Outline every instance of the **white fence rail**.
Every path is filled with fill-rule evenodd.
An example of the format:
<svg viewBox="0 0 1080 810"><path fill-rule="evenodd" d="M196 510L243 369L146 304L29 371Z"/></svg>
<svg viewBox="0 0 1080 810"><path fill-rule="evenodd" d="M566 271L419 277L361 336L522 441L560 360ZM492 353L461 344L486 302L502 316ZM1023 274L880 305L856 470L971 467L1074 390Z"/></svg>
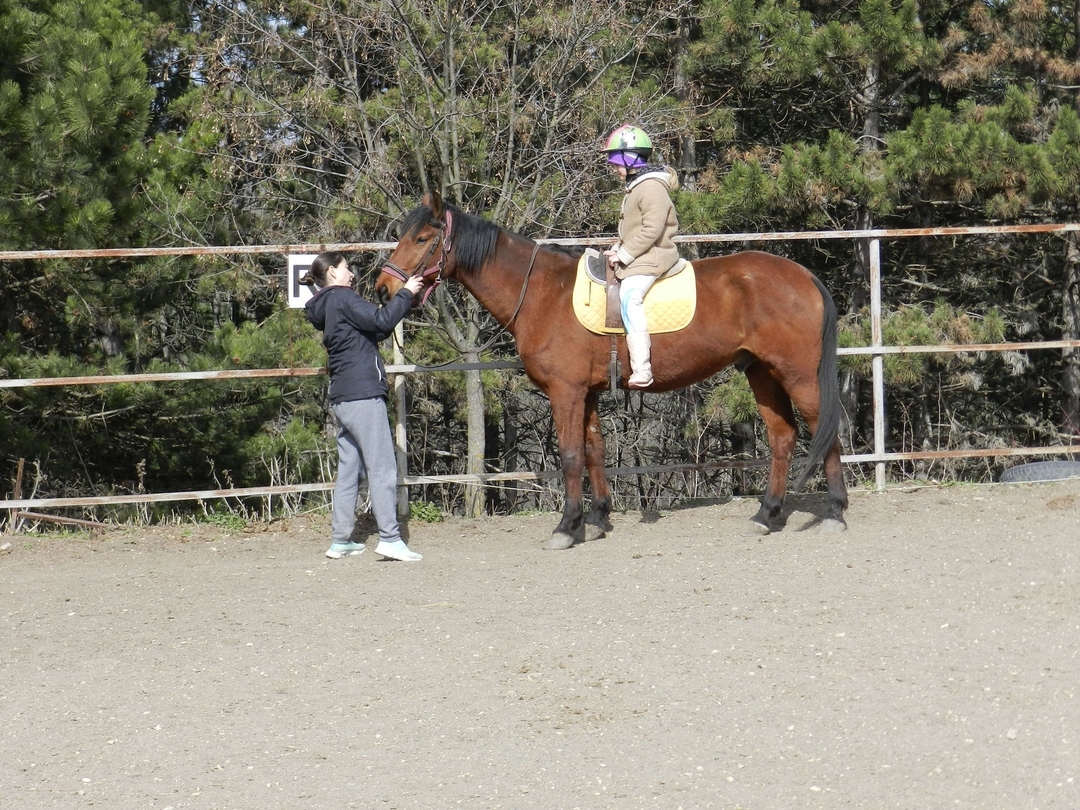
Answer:
<svg viewBox="0 0 1080 810"><path fill-rule="evenodd" d="M945 451L885 452L884 356L889 354L987 352L1080 348L1080 340L990 344L944 344L929 346L885 346L882 341L882 317L880 244L882 239L999 234L1043 234L1080 232L1080 223L1059 224L727 234L719 235L682 235L676 240L683 244L706 244L836 239L867 241L870 262L871 346L838 349L840 355L871 355L872 363L873 453L842 455L844 463L874 463L876 489L885 489L885 464L895 461L1066 454L1080 454L1080 445ZM90 258L130 258L193 255L283 255L329 251L360 252L392 250L394 242L353 243L75 250L37 251L0 251L0 261ZM0 508L13 512L34 508L84 507L115 504L276 496L332 489L333 483L306 484L74 498L22 498L18 496L0 501ZM1 388L312 376L326 373L323 368L282 368L20 379L0 379ZM399 486L439 483L485 483L548 479L561 475L559 471L510 472L475 475L409 475L406 464L404 397L400 396L395 437L399 449ZM766 465L768 461L758 460L608 469L609 475L635 475L661 472L742 469ZM428 367L397 362L386 367L389 374L399 375L430 372L521 367L519 361L493 361ZM597 245L606 240L546 239L540 243L568 245Z"/></svg>

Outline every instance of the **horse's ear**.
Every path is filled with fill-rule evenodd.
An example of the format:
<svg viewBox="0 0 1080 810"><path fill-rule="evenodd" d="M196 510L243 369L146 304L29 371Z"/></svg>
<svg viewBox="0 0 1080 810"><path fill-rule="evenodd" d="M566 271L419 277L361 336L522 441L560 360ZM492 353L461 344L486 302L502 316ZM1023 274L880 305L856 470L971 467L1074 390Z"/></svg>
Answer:
<svg viewBox="0 0 1080 810"><path fill-rule="evenodd" d="M437 189L424 193L421 203L430 209L434 219L441 219L443 214L443 201Z"/></svg>

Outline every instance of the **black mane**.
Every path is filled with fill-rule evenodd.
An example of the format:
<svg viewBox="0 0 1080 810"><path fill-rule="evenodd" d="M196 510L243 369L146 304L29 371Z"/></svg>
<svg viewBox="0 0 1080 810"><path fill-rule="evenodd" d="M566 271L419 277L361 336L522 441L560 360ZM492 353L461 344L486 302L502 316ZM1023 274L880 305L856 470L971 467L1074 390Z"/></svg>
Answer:
<svg viewBox="0 0 1080 810"><path fill-rule="evenodd" d="M464 274L475 273L493 256L500 232L512 233L503 227L489 221L463 211L456 206L445 204L444 208L450 211L453 221L452 239L457 272ZM401 232L402 237L415 232L426 224L438 225L429 206L421 205L410 212L403 220ZM551 250L573 257L580 257L584 251L580 246L542 245L541 249Z"/></svg>
<svg viewBox="0 0 1080 810"><path fill-rule="evenodd" d="M451 213L453 221L452 238L456 268L459 273L472 273L478 271L489 258L494 254L498 237L503 228L479 217L466 213L455 206L447 205L443 206ZM429 206L421 205L406 215L402 227L402 236L413 233L428 223L439 225Z"/></svg>

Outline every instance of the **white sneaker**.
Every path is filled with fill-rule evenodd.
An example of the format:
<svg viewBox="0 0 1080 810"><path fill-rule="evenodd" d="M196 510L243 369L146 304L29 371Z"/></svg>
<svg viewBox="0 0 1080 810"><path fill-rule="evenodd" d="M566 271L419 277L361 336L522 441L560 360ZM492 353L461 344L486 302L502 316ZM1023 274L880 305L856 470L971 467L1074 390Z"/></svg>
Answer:
<svg viewBox="0 0 1080 810"><path fill-rule="evenodd" d="M375 549L376 553L388 558L401 561L419 561L423 559L421 554L412 551L408 548L403 540L392 541L394 542L379 541Z"/></svg>

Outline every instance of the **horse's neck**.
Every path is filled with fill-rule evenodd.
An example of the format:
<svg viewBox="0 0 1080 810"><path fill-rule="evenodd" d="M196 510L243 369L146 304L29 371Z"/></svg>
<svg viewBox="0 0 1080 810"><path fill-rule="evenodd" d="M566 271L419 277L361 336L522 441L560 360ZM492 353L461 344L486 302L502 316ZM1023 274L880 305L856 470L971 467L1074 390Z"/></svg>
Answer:
<svg viewBox="0 0 1080 810"><path fill-rule="evenodd" d="M492 257L476 273L459 275L458 279L499 323L506 326L518 311L523 293L527 293L526 284L533 285L541 269L540 265L545 254L539 251L534 255L535 242L505 232L499 235L497 247Z"/></svg>

